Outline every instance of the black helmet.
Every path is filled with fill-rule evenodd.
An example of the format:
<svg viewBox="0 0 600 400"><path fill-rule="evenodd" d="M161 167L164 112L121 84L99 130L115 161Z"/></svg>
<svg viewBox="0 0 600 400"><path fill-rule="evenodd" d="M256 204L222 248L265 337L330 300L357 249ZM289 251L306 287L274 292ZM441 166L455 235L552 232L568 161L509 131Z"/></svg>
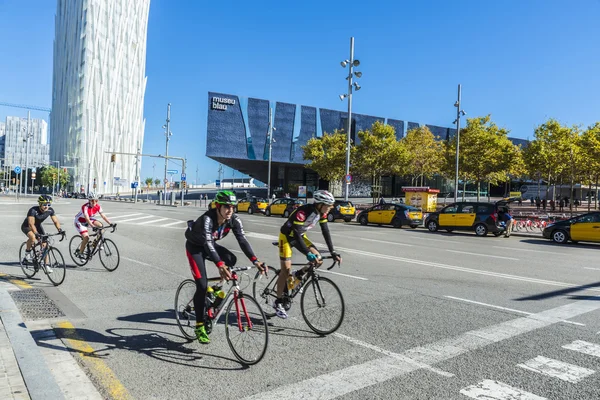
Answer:
<svg viewBox="0 0 600 400"><path fill-rule="evenodd" d="M237 199L235 194L231 191L221 191L219 192L218 192L215 198L215 203L220 204L235 205L233 206L237 205Z"/></svg>
<svg viewBox="0 0 600 400"><path fill-rule="evenodd" d="M47 203L51 203L53 199L52 200L52 196L43 194L38 197L38 204Z"/></svg>

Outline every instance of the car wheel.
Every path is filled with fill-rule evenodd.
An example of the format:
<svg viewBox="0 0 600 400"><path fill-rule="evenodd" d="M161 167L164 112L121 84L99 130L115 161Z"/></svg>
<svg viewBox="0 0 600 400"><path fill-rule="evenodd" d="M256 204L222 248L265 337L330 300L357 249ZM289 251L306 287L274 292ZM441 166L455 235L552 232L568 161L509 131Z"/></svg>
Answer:
<svg viewBox="0 0 600 400"><path fill-rule="evenodd" d="M475 227L475 232L477 236L481 236L482 237L487 235L488 231L487 227L483 224L477 224Z"/></svg>
<svg viewBox="0 0 600 400"><path fill-rule="evenodd" d="M395 218L392 222L393 227L396 228L401 228L402 224L400 219L399 218Z"/></svg>
<svg viewBox="0 0 600 400"><path fill-rule="evenodd" d="M332 213L328 214L327 218L328 222L332 222L334 221L334 217Z"/></svg>
<svg viewBox="0 0 600 400"><path fill-rule="evenodd" d="M364 226L366 226L368 224L368 220L366 216L361 216L359 219L359 223Z"/></svg>
<svg viewBox="0 0 600 400"><path fill-rule="evenodd" d="M427 223L427 227L430 232L436 232L438 229L438 225L436 221L435 221L432 220Z"/></svg>
<svg viewBox="0 0 600 400"><path fill-rule="evenodd" d="M285 210L282 216L284 218L288 218L289 216L289 211L287 210Z"/></svg>
<svg viewBox="0 0 600 400"><path fill-rule="evenodd" d="M555 230L557 231L553 232L552 237L553 241L560 244L564 244L568 242L568 234L563 230Z"/></svg>
<svg viewBox="0 0 600 400"><path fill-rule="evenodd" d="M252 213L254 212L252 207L249 207L247 211L249 215L250 214L254 214Z"/></svg>
<svg viewBox="0 0 600 400"><path fill-rule="evenodd" d="M271 216L271 212L270 209L268 209L265 211L265 215L267 216Z"/></svg>

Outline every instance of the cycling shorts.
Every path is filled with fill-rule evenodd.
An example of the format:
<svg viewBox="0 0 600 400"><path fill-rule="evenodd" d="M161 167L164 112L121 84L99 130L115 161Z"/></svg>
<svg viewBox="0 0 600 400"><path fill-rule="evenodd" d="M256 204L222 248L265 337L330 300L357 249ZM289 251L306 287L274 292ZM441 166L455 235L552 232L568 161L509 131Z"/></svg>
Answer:
<svg viewBox="0 0 600 400"><path fill-rule="evenodd" d="M280 232L279 239L279 254L280 260L285 260L283 261L291 260L292 254L292 247L294 247L295 238L291 238L284 234ZM306 235L301 235L304 242L308 248L315 247L312 243L307 237Z"/></svg>
<svg viewBox="0 0 600 400"><path fill-rule="evenodd" d="M85 222L79 222L79 220L75 218L74 223L75 227L79 234L87 233L88 231L88 224ZM90 218L90 220L95 226L95 223L97 220L93 218Z"/></svg>

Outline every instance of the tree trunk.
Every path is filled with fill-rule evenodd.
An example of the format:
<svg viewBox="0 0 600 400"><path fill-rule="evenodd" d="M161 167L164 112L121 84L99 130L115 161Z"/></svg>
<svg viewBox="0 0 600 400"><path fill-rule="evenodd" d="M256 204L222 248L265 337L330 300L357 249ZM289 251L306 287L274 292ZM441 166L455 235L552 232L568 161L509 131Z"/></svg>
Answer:
<svg viewBox="0 0 600 400"><path fill-rule="evenodd" d="M463 187L462 200L464 203L465 199L466 183L466 180L463 180Z"/></svg>
<svg viewBox="0 0 600 400"><path fill-rule="evenodd" d="M598 191L599 177L597 174L596 179L595 189L594 196L594 209L597 209L598 199Z"/></svg>
<svg viewBox="0 0 600 400"><path fill-rule="evenodd" d="M591 191L592 186L591 175L589 177L588 184L589 188L588 193L589 194L588 199L588 212L592 211L591 210L591 197L592 189Z"/></svg>

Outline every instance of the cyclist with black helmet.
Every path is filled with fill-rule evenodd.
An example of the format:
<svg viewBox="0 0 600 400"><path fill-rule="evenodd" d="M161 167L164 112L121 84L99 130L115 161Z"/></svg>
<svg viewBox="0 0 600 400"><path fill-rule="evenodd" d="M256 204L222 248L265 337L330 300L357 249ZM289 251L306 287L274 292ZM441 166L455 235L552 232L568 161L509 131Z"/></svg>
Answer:
<svg viewBox="0 0 600 400"><path fill-rule="evenodd" d="M215 198L216 207L208 210L195 221L188 221L188 228L185 233L186 241L186 252L193 277L196 283L196 291L193 299L196 316L196 325L195 334L200 343L210 343L204 324L205 308L205 302L208 284L205 261L209 260L215 263L219 271L220 276L227 281L232 277L227 267L233 267L236 263L237 259L235 255L224 247L215 243L224 238L231 230L245 255L263 273L266 269L265 264L259 261L245 235L241 219L233 212L237 202L235 194L230 191L220 191Z"/></svg>
<svg viewBox="0 0 600 400"><path fill-rule="evenodd" d="M112 225L109 219L103 214L103 210L99 203L97 194L91 191L88 195L88 203L83 204L79 212L75 217L74 224L77 230L82 237L82 241L80 247L75 252L75 256L84 259L86 257L84 253L87 244L89 240L88 227L101 227L104 225L94 217L99 214L108 225Z"/></svg>
<svg viewBox="0 0 600 400"><path fill-rule="evenodd" d="M277 316L284 319L288 317L287 313L283 305L283 291L286 286L286 282L291 271L292 246L296 248L306 256L308 261L318 265L322 264L321 255L306 235L307 231L314 227L318 222L329 251L336 261L341 262L341 256L335 252L327 223L327 215L334 206L335 199L331 193L325 190L316 190L313 195L314 202L299 207L295 209L281 228L279 238L279 253L281 269L277 285L277 298L273 305ZM300 280L306 271L304 267L295 273L295 277Z"/></svg>
<svg viewBox="0 0 600 400"><path fill-rule="evenodd" d="M21 226L21 230L28 238L26 246L25 259L24 261L31 261L32 257L31 249L35 240L46 233L41 225L49 216L60 234L65 232L60 228L60 223L56 215L54 210L51 206L52 200L52 196L48 195L40 195L38 198L38 206L31 207L28 211L27 216Z"/></svg>

